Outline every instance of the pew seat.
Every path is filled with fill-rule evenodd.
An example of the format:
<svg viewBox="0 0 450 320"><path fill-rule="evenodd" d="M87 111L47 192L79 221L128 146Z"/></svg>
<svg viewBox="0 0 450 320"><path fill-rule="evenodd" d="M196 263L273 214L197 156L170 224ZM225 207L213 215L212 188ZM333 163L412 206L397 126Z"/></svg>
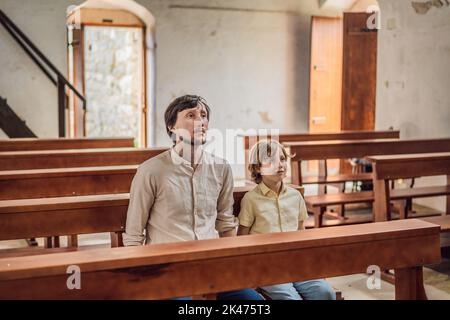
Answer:
<svg viewBox="0 0 450 320"><path fill-rule="evenodd" d="M46 254L50 254L72 252L100 249L108 248L111 246L108 244L97 244L93 245L88 245L73 247L75 246L63 247L50 248L40 247L26 247L20 248L4 249L0 250L0 258L20 257L25 256L34 256Z"/></svg>
<svg viewBox="0 0 450 320"><path fill-rule="evenodd" d="M340 174L320 177L312 176L307 176L302 178L302 184L327 184L342 183L356 181L372 181L372 173L358 173L356 174Z"/></svg>
<svg viewBox="0 0 450 320"><path fill-rule="evenodd" d="M374 193L371 191L363 191L365 192L345 193L324 194L312 196L306 196L305 199L308 211L314 215L314 223L315 227L321 227L323 216L325 213L327 206L352 204L359 203L374 203ZM406 200L416 198L439 196L450 195L450 185L443 186L419 187L414 188L396 189L390 190L390 200ZM401 218L407 218L407 209L405 203L401 202L396 202L399 207Z"/></svg>
<svg viewBox="0 0 450 320"><path fill-rule="evenodd" d="M199 295L287 282L339 276L367 272L368 266L376 265L383 269L395 269L395 299L426 299L423 283L422 266L439 263L441 259L439 245L439 229L436 225L416 219L290 232L242 236L237 237L120 248L113 248L27 257L0 258L0 299L166 299L176 297ZM82 272L82 290L67 290L68 269L76 265Z"/></svg>
<svg viewBox="0 0 450 320"><path fill-rule="evenodd" d="M59 247L59 236L69 236L69 246L74 248L78 246L77 235L84 234L109 232L111 236L111 247L122 246L122 234L125 228L126 218L129 201L129 193L120 193L116 194L107 194L26 199L10 200L0 200L0 240L9 240L31 238L46 237L46 248ZM234 215L239 214L241 198L256 185L250 182L245 182L241 185L234 187ZM302 193L304 188L298 186L292 186Z"/></svg>
<svg viewBox="0 0 450 320"><path fill-rule="evenodd" d="M66 235L70 235L70 246L77 246L77 235L82 234L110 232L112 237L112 246L121 246L121 236L125 225L129 195L125 194L95 195L72 197L42 198L35 199L5 200L0 201L0 240L8 240Z"/></svg>
<svg viewBox="0 0 450 320"><path fill-rule="evenodd" d="M440 215L442 216L438 216L422 218L420 219L422 220L439 225L441 228L441 233L443 233L450 232L450 215Z"/></svg>

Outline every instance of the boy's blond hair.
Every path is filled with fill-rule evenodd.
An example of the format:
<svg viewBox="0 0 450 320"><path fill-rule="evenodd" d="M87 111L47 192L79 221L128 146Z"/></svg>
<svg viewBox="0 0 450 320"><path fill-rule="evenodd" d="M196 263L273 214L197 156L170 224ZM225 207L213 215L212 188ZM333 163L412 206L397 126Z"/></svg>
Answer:
<svg viewBox="0 0 450 320"><path fill-rule="evenodd" d="M258 184L262 181L262 177L261 172L262 161L269 158L279 150L282 152L286 159L293 157L289 154L288 154L284 146L275 140L261 140L252 147L250 152L248 169L251 174L251 180Z"/></svg>

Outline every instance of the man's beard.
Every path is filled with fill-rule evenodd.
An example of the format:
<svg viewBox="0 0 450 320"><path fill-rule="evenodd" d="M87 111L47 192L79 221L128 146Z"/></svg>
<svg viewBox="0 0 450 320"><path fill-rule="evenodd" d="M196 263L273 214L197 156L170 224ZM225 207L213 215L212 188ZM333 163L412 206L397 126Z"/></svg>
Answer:
<svg viewBox="0 0 450 320"><path fill-rule="evenodd" d="M188 144L192 146L196 146L205 145L206 143L206 135L203 139L202 137L201 140L197 139L192 139L188 138L180 137L181 142Z"/></svg>

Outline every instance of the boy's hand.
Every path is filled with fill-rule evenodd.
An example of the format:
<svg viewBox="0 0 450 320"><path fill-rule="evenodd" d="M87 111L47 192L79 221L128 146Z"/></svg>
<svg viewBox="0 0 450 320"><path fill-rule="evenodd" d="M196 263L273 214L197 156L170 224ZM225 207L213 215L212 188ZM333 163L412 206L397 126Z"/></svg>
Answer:
<svg viewBox="0 0 450 320"><path fill-rule="evenodd" d="M298 226L298 230L305 230L304 221L299 221Z"/></svg>
<svg viewBox="0 0 450 320"><path fill-rule="evenodd" d="M234 227L233 229L226 231L220 233L219 236L222 237L232 237L236 236L236 230Z"/></svg>
<svg viewBox="0 0 450 320"><path fill-rule="evenodd" d="M250 228L248 227L244 227L246 226L239 225L238 233L238 237L240 235L248 235L250 230Z"/></svg>

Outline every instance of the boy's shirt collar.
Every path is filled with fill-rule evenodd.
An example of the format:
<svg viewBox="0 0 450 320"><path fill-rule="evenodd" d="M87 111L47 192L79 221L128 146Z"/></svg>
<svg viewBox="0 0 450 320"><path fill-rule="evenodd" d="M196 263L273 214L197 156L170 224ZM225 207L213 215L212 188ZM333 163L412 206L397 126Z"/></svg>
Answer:
<svg viewBox="0 0 450 320"><path fill-rule="evenodd" d="M265 196L272 195L275 197L279 196L272 190L264 184L265 183L261 181L258 185L261 191ZM286 187L283 181L282 184L280 195L284 194L286 191Z"/></svg>

